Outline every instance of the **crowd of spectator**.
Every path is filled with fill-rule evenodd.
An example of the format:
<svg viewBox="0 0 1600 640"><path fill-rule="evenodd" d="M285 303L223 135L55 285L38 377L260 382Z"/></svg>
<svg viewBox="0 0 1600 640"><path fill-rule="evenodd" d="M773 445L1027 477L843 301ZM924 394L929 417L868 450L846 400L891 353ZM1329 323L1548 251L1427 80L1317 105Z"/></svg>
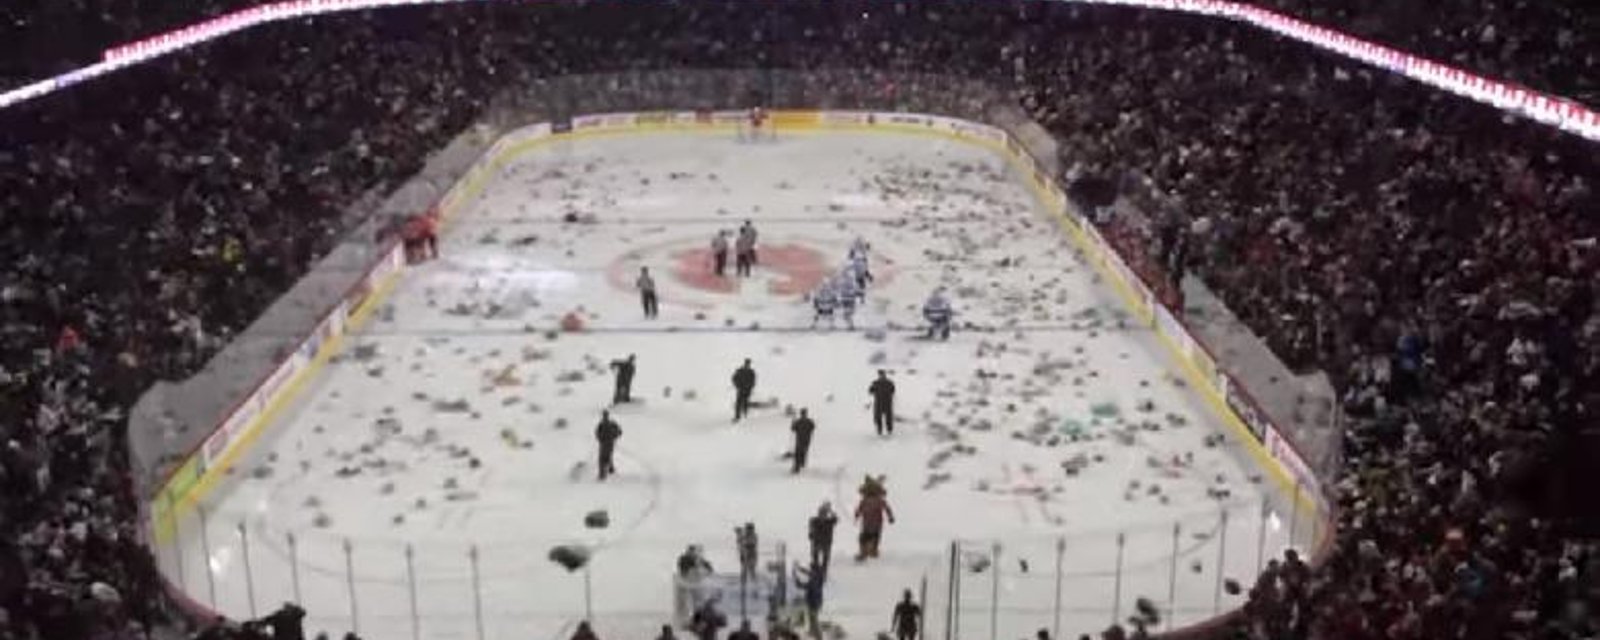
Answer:
<svg viewBox="0 0 1600 640"><path fill-rule="evenodd" d="M1256 583L1246 614L1231 632L1247 638L1578 638L1593 634L1600 554L1575 538L1569 506L1579 490L1562 471L1577 466L1600 405L1596 145L1237 24L1196 17L1062 3L708 3L480 4L373 11L263 27L0 112L0 202L7 238L0 250L0 445L0 638L145 639L176 620L145 548L126 457L125 410L151 382L190 375L308 269L353 223L345 208L363 193L395 184L511 87L532 87L519 101L548 115L650 105L650 86L619 87L615 94L564 95L547 79L579 73L700 67L815 71L826 83L706 87L700 107L741 106L765 91L771 106L847 106L962 109L927 98L934 84L896 86L893 73L939 73L1001 85L1061 142L1069 179L1154 187L1166 206L1151 216L1190 246L1181 266L1199 275L1289 363L1334 377L1349 415L1345 472L1330 490L1339 515L1337 546L1321 567L1286 557ZM1552 62L1490 38L1433 33L1401 37L1531 82L1593 61ZM206 638L246 637L248 630L208 629ZM1558 46L1582 46L1593 33L1558 39Z"/></svg>
<svg viewBox="0 0 1600 640"><path fill-rule="evenodd" d="M1187 262L1289 363L1326 370L1340 387L1349 419L1345 474L1337 486L1340 544L1320 572L1276 571L1258 585L1251 603L1250 637L1516 638L1593 634L1584 607L1592 606L1597 572L1592 546L1572 542L1548 515L1570 515L1576 474L1600 407L1600 311L1594 296L1599 257L1594 180L1600 173L1592 144L1278 41L1199 28L1165 33L1152 30L1099 32L1108 45L1053 52L1067 63L1032 69L1022 86L1042 88L1040 118L1059 135L1078 172L1161 189L1157 226L1180 225L1191 248ZM1120 66L1111 57L1137 41L1153 74L1132 69L1108 83L1093 79Z"/></svg>
<svg viewBox="0 0 1600 640"><path fill-rule="evenodd" d="M1334 3L1317 0L1256 0L1261 6L1413 53L1541 90L1552 92L1591 106L1600 105L1600 7L1585 0L1547 0L1535 3L1522 0L1449 0L1427 3L1386 2L1382 0L1340 0Z"/></svg>

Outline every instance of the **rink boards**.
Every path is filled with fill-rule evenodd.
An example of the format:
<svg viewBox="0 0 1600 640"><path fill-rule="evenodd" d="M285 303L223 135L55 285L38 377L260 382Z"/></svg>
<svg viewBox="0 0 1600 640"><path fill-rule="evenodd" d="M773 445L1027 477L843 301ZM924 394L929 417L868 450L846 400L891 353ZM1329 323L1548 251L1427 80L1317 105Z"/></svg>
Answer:
<svg viewBox="0 0 1600 640"><path fill-rule="evenodd" d="M1149 288L1103 238L1070 207L1064 193L1014 138L1000 128L947 117L919 114L852 111L776 111L770 119L779 136L834 131L934 136L979 146L1002 155L1072 241L1141 323L1152 328L1192 388L1199 389L1207 407L1242 443L1256 464L1307 512L1322 514L1317 478L1242 387L1232 382L1204 345L1195 339L1183 323L1160 304ZM297 348L224 418L202 444L170 474L149 504L154 541L165 544L174 536L176 518L205 498L232 466L341 347L343 336L360 328L392 289L405 262L399 245L386 247L361 281L329 311ZM745 110L590 114L562 121L529 125L504 135L466 171L437 204L443 224L447 224L480 195L494 176L522 155L548 143L600 136L645 135L655 132L703 132L730 135L749 119Z"/></svg>

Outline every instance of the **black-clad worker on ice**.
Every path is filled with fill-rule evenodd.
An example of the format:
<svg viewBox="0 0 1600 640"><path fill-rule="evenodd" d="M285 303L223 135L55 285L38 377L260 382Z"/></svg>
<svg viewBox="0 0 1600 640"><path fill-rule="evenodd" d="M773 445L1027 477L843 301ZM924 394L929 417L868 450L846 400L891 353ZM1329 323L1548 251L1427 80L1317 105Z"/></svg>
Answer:
<svg viewBox="0 0 1600 640"><path fill-rule="evenodd" d="M929 323L929 330L926 338L931 340L936 336L943 340L948 340L950 333L953 311L941 288L934 291L924 304L922 312L924 317Z"/></svg>
<svg viewBox="0 0 1600 640"><path fill-rule="evenodd" d="M751 395L756 382L756 375L752 368L750 359L745 359L742 366L735 371L732 377L732 383L735 389L736 395L733 421L737 422L746 416L749 409Z"/></svg>
<svg viewBox="0 0 1600 640"><path fill-rule="evenodd" d="M826 572L831 560L831 549L834 537L834 531L838 521L838 517L833 511L829 502L824 502L819 508L817 513L808 521L808 537L810 544L811 566L821 566Z"/></svg>
<svg viewBox="0 0 1600 640"><path fill-rule="evenodd" d="M800 408L798 417L791 423L791 430L794 436L792 473L797 474L806 466L812 437L816 427L805 408Z"/></svg>
<svg viewBox="0 0 1600 640"><path fill-rule="evenodd" d="M690 620L690 630L700 640L715 640L721 628L727 625L727 617L717 608L718 600L717 596L713 596L696 609Z"/></svg>
<svg viewBox="0 0 1600 640"><path fill-rule="evenodd" d="M303 628L306 611L302 608L292 603L285 603L280 609L260 620L272 629L274 640L304 640L305 636Z"/></svg>
<svg viewBox="0 0 1600 640"><path fill-rule="evenodd" d="M897 640L913 640L917 638L922 616L921 607L913 601L912 592L908 589L903 591L903 599L894 607L891 624Z"/></svg>
<svg viewBox="0 0 1600 640"><path fill-rule="evenodd" d="M701 578L714 573L713 567L705 557L699 545L687 545L685 551L677 558L677 570L679 576L691 581L697 581Z"/></svg>
<svg viewBox="0 0 1600 640"><path fill-rule="evenodd" d="M749 619L742 619L739 628L727 636L727 640L760 640L760 636L752 630Z"/></svg>
<svg viewBox="0 0 1600 640"><path fill-rule="evenodd" d="M750 581L756 578L758 556L758 538L753 523L746 522L743 526L735 528L737 552L740 564L740 575L741 581Z"/></svg>
<svg viewBox="0 0 1600 640"><path fill-rule="evenodd" d="M877 434L881 436L892 435L894 428L893 401L895 390L895 385L888 377L886 371L878 370L878 377L868 388L873 400L872 405L873 420Z"/></svg>
<svg viewBox="0 0 1600 640"><path fill-rule="evenodd" d="M599 480L603 481L610 475L615 473L613 458L615 444L622 434L620 427L611 417L608 411L602 411L601 419L596 429L596 437L599 447L598 474Z"/></svg>
<svg viewBox="0 0 1600 640"><path fill-rule="evenodd" d="M615 371L615 383L613 401L613 405L631 402L631 385L636 369L636 354L630 354L627 358L612 361L609 367Z"/></svg>

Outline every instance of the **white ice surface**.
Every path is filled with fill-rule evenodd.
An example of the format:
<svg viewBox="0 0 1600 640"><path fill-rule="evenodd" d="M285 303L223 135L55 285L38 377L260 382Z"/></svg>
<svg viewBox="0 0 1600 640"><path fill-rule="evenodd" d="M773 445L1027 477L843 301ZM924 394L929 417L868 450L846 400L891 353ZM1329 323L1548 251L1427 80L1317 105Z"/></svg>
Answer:
<svg viewBox="0 0 1600 640"><path fill-rule="evenodd" d="M590 575L595 623L602 638L645 638L669 618L673 559L689 543L704 545L719 570L736 567L732 527L753 521L767 554L782 540L792 559L805 556L805 520L826 500L842 514L823 614L858 639L885 629L898 592L927 580L931 637L944 636L950 544L961 539L965 562L1001 545L999 583L990 570L963 576L958 637L988 638L991 594L999 593L999 636L1015 639L1054 625L1056 542L1062 540L1062 635L1099 631L1145 596L1165 612L1171 590L1178 624L1194 623L1243 600L1219 591L1218 561L1247 589L1263 551L1268 559L1289 542L1291 517L1237 445L1205 446L1205 438L1224 432L1196 393L1181 383L1149 329L1126 324L1118 302L996 155L958 142L910 135L820 133L746 145L725 134L680 133L561 142L536 149L510 165L446 230L440 260L411 268L376 316L313 381L204 505L204 518L189 516L160 562L195 598L239 619L264 614L299 593L315 630L359 629L368 640L413 637L406 549L411 549L421 638L478 638L475 600L488 638L558 638L584 615L583 576L565 573L545 558L550 546L574 542L598 546ZM773 293L784 274L763 270L728 293L697 289L674 276L674 257L705 246L715 229L753 219L763 246L815 249L833 269L857 235L871 241L878 282L855 321L860 328L890 329L881 343L858 331L809 332L810 306L798 296ZM638 354L637 402L614 410L622 429L617 477L603 485L592 478L595 422L611 396L608 360ZM853 563L855 487L864 474L886 474L895 514L879 560ZM951 290L961 329L946 344L917 339L920 302L940 284ZM898 385L899 429L890 440L873 435L866 388L879 367L890 370ZM785 405L808 407L819 425L809 469L795 478L780 458L790 443ZM747 356L758 371L757 399L777 402L732 425L730 373ZM629 285L639 265L651 266L664 293L660 319L644 320ZM1067 417L1085 423L1090 440L1042 445L1013 437L1042 425L1054 434ZM1115 402L1128 423L1158 423L1122 442L1116 420L1090 424L1091 403ZM976 450L929 469L930 457L951 448L950 434ZM553 334L561 315L580 309L589 331ZM610 529L585 530L582 516L593 508L610 511ZM1070 478L1060 463L1079 453L1096 460ZM597 216L593 224L562 223L567 212ZM438 411L434 402L459 400L466 411ZM941 485L926 487L934 471L951 474ZM1232 497L1213 499L1207 488L1226 488ZM478 551L476 590L470 548ZM581 382L556 381L576 370Z"/></svg>

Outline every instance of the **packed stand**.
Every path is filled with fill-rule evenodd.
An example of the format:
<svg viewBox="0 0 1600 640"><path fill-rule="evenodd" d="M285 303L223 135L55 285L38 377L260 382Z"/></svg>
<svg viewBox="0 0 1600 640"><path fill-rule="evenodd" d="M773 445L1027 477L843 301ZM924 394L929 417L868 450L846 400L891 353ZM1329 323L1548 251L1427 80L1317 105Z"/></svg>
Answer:
<svg viewBox="0 0 1600 640"><path fill-rule="evenodd" d="M1502 0L1451 0L1428 3L1387 2L1380 0L1254 0L1255 4L1412 53L1459 66L1472 71L1560 95L1593 107L1600 106L1600 6L1586 0L1548 0L1537 2Z"/></svg>
<svg viewBox="0 0 1600 640"><path fill-rule="evenodd" d="M1086 37L1102 45L1038 50L1038 58L1067 62L1028 69L1041 118L1060 135L1075 172L1111 184L1163 190L1142 243L1164 258L1176 237L1188 247L1177 269L1194 269L1291 364L1324 369L1338 382L1350 420L1345 475L1336 487L1341 537L1328 565L1314 574L1286 564L1258 585L1251 608L1250 638L1442 638L1586 637L1597 577L1591 546L1563 542L1569 531L1530 512L1560 513L1580 489L1569 474L1600 400L1600 318L1594 293L1599 257L1593 178L1600 175L1593 144L1355 65L1236 29L1196 27L1182 30L1104 29ZM1139 65L1116 74L1129 58L1115 51L1143 51Z"/></svg>
<svg viewBox="0 0 1600 640"><path fill-rule="evenodd" d="M471 88L473 60L429 54L395 41L380 47L361 45L384 39L367 20L350 20L320 29L270 28L115 75L0 114L0 195L6 221L0 310L8 348L0 357L0 476L8 490L0 498L0 638L139 638L166 619L127 467L125 411L152 382L190 375L330 249L345 224L341 209L369 187L403 177L476 114L476 102L446 99L451 91ZM301 47L322 52L315 60L296 58ZM416 74L397 78L385 71L403 65Z"/></svg>
<svg viewBox="0 0 1600 640"><path fill-rule="evenodd" d="M1593 145L1237 25L1200 18L1085 6L843 3L771 6L740 3L550 6L480 5L386 10L264 27L0 113L0 193L7 216L2 305L8 345L3 362L0 550L0 637L142 638L168 615L144 547L123 448L125 410L152 381L189 375L297 279L350 225L342 209L370 188L396 184L509 86L577 73L680 68L863 69L970 76L1003 85L1062 141L1070 179L1157 187L1164 203L1141 245L1164 257L1175 238L1187 241L1181 260L1154 263L1197 272L1289 362L1335 376L1351 417L1347 472L1337 486L1339 546L1320 569L1286 557L1257 586L1239 634L1252 638L1581 638L1600 572L1595 554L1549 520L1527 517L1528 497L1545 493L1539 474L1600 405L1600 315L1595 314L1596 246ZM969 97L942 106L921 98L933 84L904 87L868 70L817 82L835 97L849 90L862 106L968 111ZM609 104L600 97L550 95L529 102L550 115ZM763 100L759 87L720 87L704 98L707 108ZM649 99L650 86L606 97L613 104ZM766 96L775 106L810 105L813 95ZM251 629L206 630L208 638L250 637Z"/></svg>

